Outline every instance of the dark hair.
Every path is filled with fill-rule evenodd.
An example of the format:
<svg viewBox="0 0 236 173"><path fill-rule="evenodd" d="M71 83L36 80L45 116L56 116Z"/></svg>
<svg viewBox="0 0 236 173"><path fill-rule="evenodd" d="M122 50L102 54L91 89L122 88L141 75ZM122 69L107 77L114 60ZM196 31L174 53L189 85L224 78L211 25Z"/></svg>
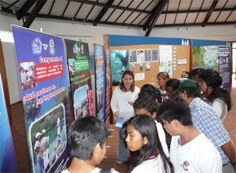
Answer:
<svg viewBox="0 0 236 173"><path fill-rule="evenodd" d="M132 76L133 80L133 84L132 82L130 90L133 92L134 92L135 86L135 80L133 72L129 70L128 70L124 71L124 72L122 76L122 79L120 84L120 88L122 91L126 90L125 86L124 85L123 79L125 75L129 75Z"/></svg>
<svg viewBox="0 0 236 173"><path fill-rule="evenodd" d="M156 104L155 100L153 100L152 96L147 94L143 94L142 96L137 98L134 103L133 105L134 109L144 109L152 114L157 113L158 107L157 102Z"/></svg>
<svg viewBox="0 0 236 173"><path fill-rule="evenodd" d="M175 119L179 121L182 125L186 126L191 125L192 127L193 123L191 117L191 113L190 108L186 102L182 99L176 98L170 98L172 99L167 99L162 102L159 108L158 112L159 118L166 121L170 123L171 121Z"/></svg>
<svg viewBox="0 0 236 173"><path fill-rule="evenodd" d="M195 68L191 70L188 72L188 77L189 79L193 79L195 76L199 76L205 69L201 68Z"/></svg>
<svg viewBox="0 0 236 173"><path fill-rule="evenodd" d="M161 95L160 90L153 85L151 84L144 84L141 88L139 93L139 97L143 97L144 95L148 95L154 99L156 101L160 103L161 103L162 99Z"/></svg>
<svg viewBox="0 0 236 173"><path fill-rule="evenodd" d="M227 105L228 110L230 110L232 106L232 104L230 94L226 89L222 88L221 89L222 82L222 78L218 72L212 69L207 69L199 75L199 78L205 82L207 86L208 87L212 87L212 92L207 98L209 102L213 102L214 99L218 98L225 102Z"/></svg>
<svg viewBox="0 0 236 173"><path fill-rule="evenodd" d="M177 94L177 92L176 92L179 86L180 82L181 81L175 78L170 78L172 79L167 80L165 88L165 89L168 93L167 88L168 87L170 87L172 90L172 95L174 98Z"/></svg>
<svg viewBox="0 0 236 173"><path fill-rule="evenodd" d="M82 160L89 160L93 157L92 156L94 150L94 147L99 143L101 147L105 147L104 145L109 135L110 134L108 129L105 124L104 124L97 118L92 116L88 116L80 119L75 120L70 127L68 134L68 140L70 151L70 155L71 157L75 157Z"/></svg>
<svg viewBox="0 0 236 173"><path fill-rule="evenodd" d="M146 137L148 140L148 144L142 146L140 150L135 152L131 152L130 167L130 171L131 171L137 166L143 162L149 159L154 153L158 152L163 162L164 168L166 173L167 173L169 169L174 173L174 169L172 164L165 154L162 148L162 146L157 132L156 125L156 124L153 118L149 116L143 115L139 115L131 118L126 122L124 124L122 128L122 131L126 134L125 137L126 139L127 135L127 128L130 124L131 125L140 133L142 137Z"/></svg>
<svg viewBox="0 0 236 173"><path fill-rule="evenodd" d="M201 92L198 85L197 84L197 88L192 88L184 87L179 89L178 92L184 92L185 91L187 95L187 97L191 97L196 98L197 97L201 97Z"/></svg>

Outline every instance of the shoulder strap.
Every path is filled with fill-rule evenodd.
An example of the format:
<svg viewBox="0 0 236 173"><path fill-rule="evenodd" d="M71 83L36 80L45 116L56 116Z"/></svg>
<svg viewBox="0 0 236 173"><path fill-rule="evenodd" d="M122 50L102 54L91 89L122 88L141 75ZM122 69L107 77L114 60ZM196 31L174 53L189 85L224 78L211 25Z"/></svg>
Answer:
<svg viewBox="0 0 236 173"><path fill-rule="evenodd" d="M101 168L101 169L100 173L110 173L112 168Z"/></svg>

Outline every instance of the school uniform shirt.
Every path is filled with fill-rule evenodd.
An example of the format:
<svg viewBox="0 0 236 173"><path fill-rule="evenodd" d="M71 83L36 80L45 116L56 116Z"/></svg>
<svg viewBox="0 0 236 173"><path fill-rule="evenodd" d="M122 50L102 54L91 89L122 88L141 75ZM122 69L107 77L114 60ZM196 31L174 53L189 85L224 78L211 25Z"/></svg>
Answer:
<svg viewBox="0 0 236 173"><path fill-rule="evenodd" d="M179 136L176 136L172 137L170 151L170 159L173 164L175 169L175 173L222 173L222 163L221 158L219 153L212 143L210 141L204 134L200 134L195 138L182 146L181 145Z"/></svg>
<svg viewBox="0 0 236 173"><path fill-rule="evenodd" d="M96 167L95 169L90 172L87 173L100 173L101 172L101 168ZM110 172L111 173L120 173L118 172L114 169L112 168ZM67 169L61 172L62 173L70 173Z"/></svg>
<svg viewBox="0 0 236 173"><path fill-rule="evenodd" d="M157 130L160 141L164 152L169 159L169 152L168 147L166 142L166 138L164 130L162 124L155 120Z"/></svg>
<svg viewBox="0 0 236 173"><path fill-rule="evenodd" d="M229 159L227 156L221 148L221 146L228 142L229 142L230 139L227 131L224 127L221 121L211 106L209 105L201 99L199 98L194 98L190 104L190 107L192 118L193 123L196 128L200 131L212 142L219 152L221 156L222 162L223 165L229 163Z"/></svg>
<svg viewBox="0 0 236 173"><path fill-rule="evenodd" d="M211 104L212 107L215 111L218 116L221 120L223 122L225 119L227 115L228 111L227 104L223 101L222 100L217 98L216 100L215 98Z"/></svg>
<svg viewBox="0 0 236 173"><path fill-rule="evenodd" d="M123 118L125 123L125 121L126 121L133 116L134 116L134 109L132 104L129 103L131 102L133 103L138 97L138 93L139 95L140 90L136 85L134 91L135 92L127 91L129 92L124 92L119 88L121 87L116 87L114 91L113 92L110 105L111 105L112 112L118 112L118 114L119 118Z"/></svg>
<svg viewBox="0 0 236 173"><path fill-rule="evenodd" d="M133 169L131 172L132 173L161 173L165 172L165 171L162 159L161 158L160 153L158 156L152 159L144 161Z"/></svg>

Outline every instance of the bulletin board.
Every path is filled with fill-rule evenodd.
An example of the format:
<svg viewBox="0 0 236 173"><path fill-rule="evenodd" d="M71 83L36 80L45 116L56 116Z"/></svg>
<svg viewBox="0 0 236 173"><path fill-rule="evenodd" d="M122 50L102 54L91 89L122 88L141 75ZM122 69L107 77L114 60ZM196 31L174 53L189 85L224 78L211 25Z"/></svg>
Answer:
<svg viewBox="0 0 236 173"><path fill-rule="evenodd" d="M126 68L134 72L135 76L135 82L136 86L141 87L143 85L148 83L157 86L157 82L156 77L157 73L161 71L167 71L170 75L170 77L179 78L183 77L185 71L189 71L190 67L190 46L174 45L159 45L157 44L153 45L141 45L119 46L114 46L110 47L111 62L114 51L121 52L125 50L127 52L128 64ZM122 71L127 70L122 68L118 73L119 74L118 78L121 79ZM119 63L113 62L117 60L115 59L110 63L115 63L116 66Z"/></svg>
<svg viewBox="0 0 236 173"><path fill-rule="evenodd" d="M176 52L174 53L173 60L172 69L173 67L173 73L172 77L175 78L179 78L186 77L186 73L184 72L189 72L190 70L190 46L174 45L174 49Z"/></svg>

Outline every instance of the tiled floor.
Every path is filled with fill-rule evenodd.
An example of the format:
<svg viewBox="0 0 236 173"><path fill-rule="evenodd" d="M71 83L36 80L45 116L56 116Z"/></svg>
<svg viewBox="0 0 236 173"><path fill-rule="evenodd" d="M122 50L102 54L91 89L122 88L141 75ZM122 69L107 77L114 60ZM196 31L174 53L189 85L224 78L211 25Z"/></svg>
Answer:
<svg viewBox="0 0 236 173"><path fill-rule="evenodd" d="M29 157L28 151L27 148L26 135L24 121L23 113L22 104L16 104L12 106L12 118L13 116L12 129L13 137L17 159L18 165L18 171L21 173L26 173L31 172ZM118 171L122 173L128 172L127 171L128 166L123 164L121 165L115 163L116 153L117 155L118 141L118 136L116 128L112 125L111 128L113 129L112 132L111 137L109 137L107 145L107 152L106 156L104 160L101 164L100 167L113 167ZM236 146L236 81L235 79L232 86L233 86L231 93L231 97L233 102L232 106L233 105L232 109L229 113L229 114L224 123L225 126L232 138Z"/></svg>

